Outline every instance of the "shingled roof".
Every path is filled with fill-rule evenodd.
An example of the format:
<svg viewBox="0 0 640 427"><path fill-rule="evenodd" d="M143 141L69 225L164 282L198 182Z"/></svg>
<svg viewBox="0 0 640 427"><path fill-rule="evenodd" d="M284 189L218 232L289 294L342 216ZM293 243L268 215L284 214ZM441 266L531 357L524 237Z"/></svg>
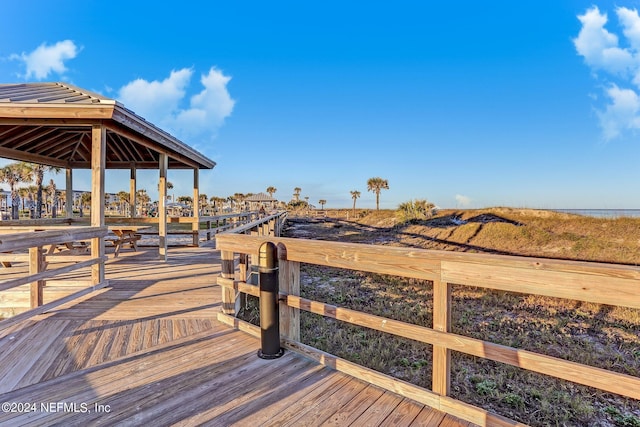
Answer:
<svg viewBox="0 0 640 427"><path fill-rule="evenodd" d="M214 162L186 144L136 114L117 101L65 83L26 83L22 84L0 84L0 157L66 168L87 169L91 167L91 126L103 124L106 129L106 169L158 169L160 153L166 153L169 159L169 168L210 169L216 166Z"/></svg>

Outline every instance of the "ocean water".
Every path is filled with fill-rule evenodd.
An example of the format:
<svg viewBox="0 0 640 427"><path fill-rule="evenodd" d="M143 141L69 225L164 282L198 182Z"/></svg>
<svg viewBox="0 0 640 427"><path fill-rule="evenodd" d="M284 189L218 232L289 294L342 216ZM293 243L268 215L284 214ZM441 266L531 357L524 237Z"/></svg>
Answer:
<svg viewBox="0 0 640 427"><path fill-rule="evenodd" d="M608 218L613 219L623 217L629 217L640 218L640 209L553 209L553 211L587 216L602 218Z"/></svg>

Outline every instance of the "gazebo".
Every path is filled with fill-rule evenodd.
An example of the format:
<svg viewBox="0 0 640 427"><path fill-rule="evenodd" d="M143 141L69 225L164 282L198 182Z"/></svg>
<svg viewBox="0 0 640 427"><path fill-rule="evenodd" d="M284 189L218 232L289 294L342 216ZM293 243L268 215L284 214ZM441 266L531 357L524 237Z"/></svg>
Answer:
<svg viewBox="0 0 640 427"><path fill-rule="evenodd" d="M105 169L130 169L130 202L133 207L136 203L136 171L140 169L159 169L159 256L166 260L167 252L167 221L166 217L167 169L193 169L194 212L198 212L199 190L199 169L213 169L214 162L176 138L136 114L117 101L65 83L25 83L21 84L0 84L0 157L64 168L66 172L66 206L72 206L73 169L88 169L92 170L91 226L105 227ZM198 222L195 217L192 230L197 230ZM104 241L101 240L100 250L104 254ZM72 215L69 208L66 215Z"/></svg>
<svg viewBox="0 0 640 427"><path fill-rule="evenodd" d="M277 200L267 194L260 192L262 193L254 194L244 199L245 205L246 203L249 210L258 210L262 206L269 209L275 209L277 205Z"/></svg>

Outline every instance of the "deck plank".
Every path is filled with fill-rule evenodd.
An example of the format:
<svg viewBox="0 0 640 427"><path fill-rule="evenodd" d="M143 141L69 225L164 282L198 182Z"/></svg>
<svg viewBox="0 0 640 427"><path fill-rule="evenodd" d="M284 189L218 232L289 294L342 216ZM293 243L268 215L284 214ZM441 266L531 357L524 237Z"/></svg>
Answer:
<svg viewBox="0 0 640 427"><path fill-rule="evenodd" d="M344 406L340 408L336 408L337 410L333 415L322 423L319 425L326 426L340 426L349 425L357 420L371 405L374 402L381 397L385 390L372 385L368 385Z"/></svg>
<svg viewBox="0 0 640 427"><path fill-rule="evenodd" d="M381 397L374 402L352 425L357 426L364 426L379 425L393 412L403 399L399 396L390 392L385 392Z"/></svg>
<svg viewBox="0 0 640 427"><path fill-rule="evenodd" d="M445 418L446 414L442 412L429 407L425 406L414 420L410 425L413 426L439 426Z"/></svg>
<svg viewBox="0 0 640 427"><path fill-rule="evenodd" d="M369 385L365 382L351 377L347 377L347 382L332 394L328 396L323 395L320 399L315 400L314 406L309 406L306 411L299 411L298 416L290 420L286 425L294 426L304 424L305 420L314 420L318 423L321 423L334 414L336 409L344 406Z"/></svg>
<svg viewBox="0 0 640 427"><path fill-rule="evenodd" d="M380 423L380 426L408 426L413 422L424 407L424 405L405 399L395 408L395 410Z"/></svg>

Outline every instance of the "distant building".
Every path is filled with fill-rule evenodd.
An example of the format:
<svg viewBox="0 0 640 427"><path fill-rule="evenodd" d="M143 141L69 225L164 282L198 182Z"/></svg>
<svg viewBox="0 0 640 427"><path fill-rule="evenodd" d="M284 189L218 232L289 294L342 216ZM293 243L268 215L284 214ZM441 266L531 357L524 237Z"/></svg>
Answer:
<svg viewBox="0 0 640 427"><path fill-rule="evenodd" d="M278 201L267 194L263 193L257 193L259 194L254 194L244 199L245 207L249 210L259 210L262 205L267 210L272 210L277 208Z"/></svg>

